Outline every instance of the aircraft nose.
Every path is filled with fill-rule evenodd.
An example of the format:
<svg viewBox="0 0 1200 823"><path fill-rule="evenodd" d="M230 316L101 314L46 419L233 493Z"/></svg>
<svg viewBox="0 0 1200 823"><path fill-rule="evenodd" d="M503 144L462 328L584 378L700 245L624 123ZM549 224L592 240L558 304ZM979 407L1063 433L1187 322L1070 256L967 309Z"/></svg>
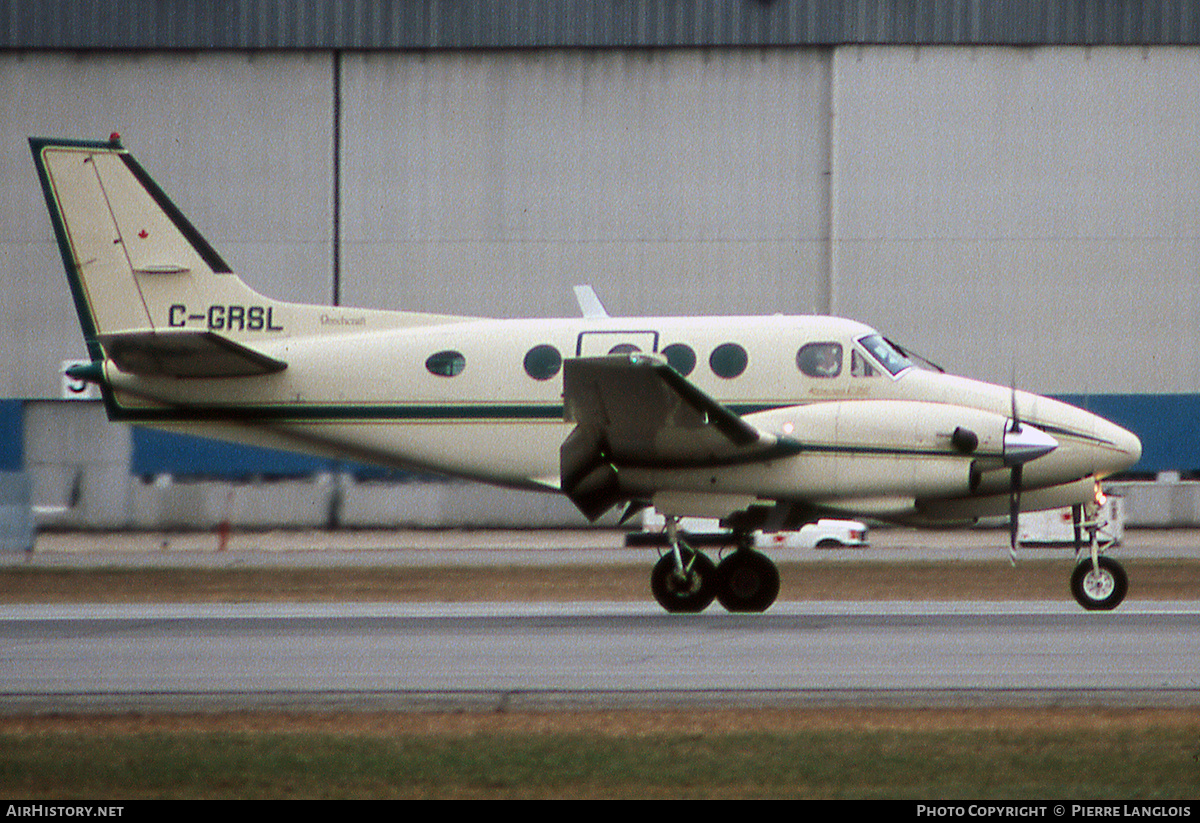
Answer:
<svg viewBox="0 0 1200 823"><path fill-rule="evenodd" d="M1106 443L1096 471L1098 475L1104 476L1127 470L1141 459L1142 445L1138 436L1127 430L1109 422L1102 420L1095 433Z"/></svg>

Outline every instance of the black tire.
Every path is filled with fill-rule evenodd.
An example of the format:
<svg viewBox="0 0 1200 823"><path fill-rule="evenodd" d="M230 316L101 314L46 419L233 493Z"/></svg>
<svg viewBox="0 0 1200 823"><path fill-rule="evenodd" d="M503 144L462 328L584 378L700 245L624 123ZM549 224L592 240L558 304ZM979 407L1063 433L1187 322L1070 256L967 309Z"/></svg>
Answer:
<svg viewBox="0 0 1200 823"><path fill-rule="evenodd" d="M1098 559L1099 571L1094 570L1090 557L1077 565L1071 576L1071 590L1075 599L1084 609L1092 611L1112 610L1122 602L1128 591L1128 576L1119 562L1101 555Z"/></svg>
<svg viewBox="0 0 1200 823"><path fill-rule="evenodd" d="M780 590L780 578L776 565L762 553L750 550L739 550L725 558L716 569L716 596L722 606L730 612L764 612L773 604Z"/></svg>
<svg viewBox="0 0 1200 823"><path fill-rule="evenodd" d="M669 551L655 564L651 577L651 588L656 601L667 611L673 613L698 613L708 607L715 597L716 567L707 555L680 547L680 553L685 568L690 568L686 576L677 573L674 553Z"/></svg>

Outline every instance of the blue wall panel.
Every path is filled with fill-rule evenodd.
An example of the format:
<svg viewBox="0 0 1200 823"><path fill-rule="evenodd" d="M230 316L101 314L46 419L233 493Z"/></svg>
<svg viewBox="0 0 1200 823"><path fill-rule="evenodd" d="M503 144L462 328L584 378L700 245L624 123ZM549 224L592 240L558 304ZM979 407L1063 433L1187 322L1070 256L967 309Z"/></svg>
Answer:
<svg viewBox="0 0 1200 823"><path fill-rule="evenodd" d="M24 410L22 400L0 400L0 471L12 472L24 469L23 453L24 449L24 428L23 424Z"/></svg>
<svg viewBox="0 0 1200 823"><path fill-rule="evenodd" d="M1130 473L1156 473L1164 471L1177 471L1187 474L1200 473L1200 394L1156 394L1094 395L1055 395L1056 399L1095 413L1138 435L1142 439L1143 453L1142 460L1131 469Z"/></svg>
<svg viewBox="0 0 1200 823"><path fill-rule="evenodd" d="M296 453L248 446L204 438L162 432L134 426L132 430L131 474L143 477L166 474L184 477L206 477L228 479L243 479L255 477L303 477L325 472L347 472L361 479L399 478L412 477L410 473L347 462L318 458Z"/></svg>
<svg viewBox="0 0 1200 823"><path fill-rule="evenodd" d="M335 462L287 452L252 447L203 438L162 432L135 427L132 431L132 473L137 476L151 476L161 474L237 478L258 476L289 477L304 476L333 470Z"/></svg>

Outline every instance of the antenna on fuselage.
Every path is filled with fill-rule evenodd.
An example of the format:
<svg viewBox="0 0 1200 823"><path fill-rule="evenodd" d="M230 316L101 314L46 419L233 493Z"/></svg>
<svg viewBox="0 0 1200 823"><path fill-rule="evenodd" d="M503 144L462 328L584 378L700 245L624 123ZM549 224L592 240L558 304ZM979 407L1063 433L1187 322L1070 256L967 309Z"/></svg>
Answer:
<svg viewBox="0 0 1200 823"><path fill-rule="evenodd" d="M590 285L575 285L574 292L582 315L586 318L607 318L609 315L593 289Z"/></svg>

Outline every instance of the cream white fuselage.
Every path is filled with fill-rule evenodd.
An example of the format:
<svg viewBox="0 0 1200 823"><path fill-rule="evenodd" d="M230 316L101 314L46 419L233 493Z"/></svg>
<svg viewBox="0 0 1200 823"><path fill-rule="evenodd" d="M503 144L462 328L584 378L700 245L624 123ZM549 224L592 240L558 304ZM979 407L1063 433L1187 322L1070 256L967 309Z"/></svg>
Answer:
<svg viewBox="0 0 1200 823"><path fill-rule="evenodd" d="M312 324L338 327L337 335L233 335L289 365L279 373L230 379L147 378L123 374L110 363L107 376L118 403L134 422L394 465L412 466L505 485L557 489L560 447L574 425L564 421L562 368L532 377L524 363L533 348L550 346L563 358L603 355L623 345L654 353L682 343L695 354L688 381L762 431L796 444L794 452L762 461L684 467L632 466L621 470L621 485L631 498L649 500L673 514L724 515L756 503L797 502L831 511L918 521L958 521L1008 512L1011 478L999 458L1015 398L1011 389L913 367L891 374L860 341L875 331L851 320L805 316L485 320L455 319L430 325L388 328L390 313L327 309ZM1020 421L1052 435L1058 446L1024 467L1022 508L1033 509L1088 502L1096 480L1129 467L1141 456L1136 436L1086 411L1025 392L1014 393ZM843 359L835 376L810 377L798 367L798 352L810 343L837 343ZM746 351L745 368L733 377L720 377L709 362L715 350L731 342ZM457 374L437 374L429 358L448 353L459 356ZM950 444L958 427L975 433L979 445L966 454ZM293 329L303 320L278 307Z"/></svg>

